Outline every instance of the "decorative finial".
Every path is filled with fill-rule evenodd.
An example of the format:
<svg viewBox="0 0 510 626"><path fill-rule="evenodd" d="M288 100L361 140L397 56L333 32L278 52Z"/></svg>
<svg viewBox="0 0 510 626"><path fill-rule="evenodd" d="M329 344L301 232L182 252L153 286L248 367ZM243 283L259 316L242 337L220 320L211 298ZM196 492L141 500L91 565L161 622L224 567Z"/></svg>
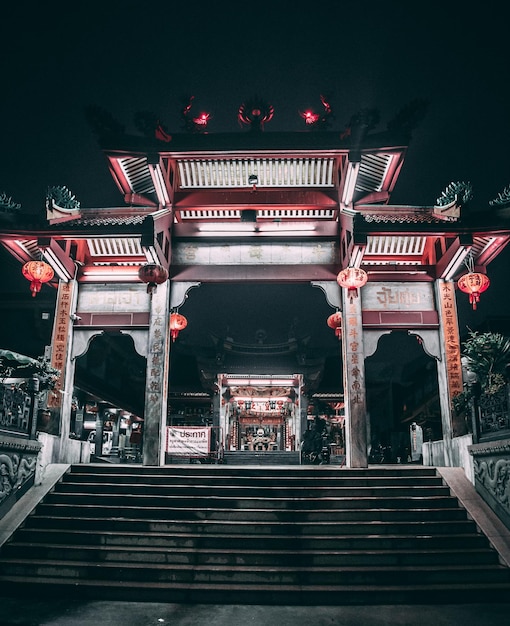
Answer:
<svg viewBox="0 0 510 626"><path fill-rule="evenodd" d="M265 124L272 120L274 113L274 107L270 104L262 100L255 96L239 106L238 117L239 123L250 127L251 130L256 131L263 130Z"/></svg>
<svg viewBox="0 0 510 626"><path fill-rule="evenodd" d="M316 113L310 109L303 112L299 112L300 116L304 119L308 128L313 129L321 128L322 129L329 127L334 116L333 117L332 109L329 103L329 99L322 95L320 95L321 102L324 108L324 112L322 114Z"/></svg>
<svg viewBox="0 0 510 626"><path fill-rule="evenodd" d="M194 117L191 116L191 109L193 104L194 96L191 96L185 100L185 104L181 112L181 117L183 121L183 127L187 132L202 133L206 132L208 123L212 116L209 112L201 112L198 116Z"/></svg>

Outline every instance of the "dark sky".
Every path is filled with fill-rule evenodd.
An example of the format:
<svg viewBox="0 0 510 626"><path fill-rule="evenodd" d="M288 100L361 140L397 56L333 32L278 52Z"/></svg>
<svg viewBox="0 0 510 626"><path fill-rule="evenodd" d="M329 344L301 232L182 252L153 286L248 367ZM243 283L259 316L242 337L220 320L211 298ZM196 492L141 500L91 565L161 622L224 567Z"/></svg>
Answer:
<svg viewBox="0 0 510 626"><path fill-rule="evenodd" d="M0 101L0 189L28 211L43 211L47 185L67 185L84 207L121 205L122 199L111 178L95 137L83 117L86 104L99 104L134 132L133 117L138 110L153 111L173 133L180 130L180 110L183 96L195 95L195 110L207 110L213 115L208 131L242 132L235 117L241 102L256 94L274 104L275 115L265 132L305 128L297 112L311 106L320 110L319 94L329 93L335 113L334 128L342 130L354 113L363 108L377 108L381 115L381 129L401 108L417 97L430 101L429 113L415 135L392 200L398 204L432 204L451 181L466 180L474 185L474 209L482 211L510 182L507 150L510 140L507 22L502 16L477 3L468 9L464 3L368 2L321 1L317 2L125 2L105 1L71 3L12 3L2 9L0 47L2 94ZM497 276L485 297L499 307L506 306L502 270L496 266ZM506 269L508 251L496 263Z"/></svg>

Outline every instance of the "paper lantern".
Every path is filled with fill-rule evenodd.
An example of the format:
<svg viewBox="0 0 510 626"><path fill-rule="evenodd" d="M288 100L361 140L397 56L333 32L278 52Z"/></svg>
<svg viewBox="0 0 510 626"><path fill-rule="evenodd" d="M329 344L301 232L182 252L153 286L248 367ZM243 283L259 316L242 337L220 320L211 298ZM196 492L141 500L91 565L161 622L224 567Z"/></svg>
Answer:
<svg viewBox="0 0 510 626"><path fill-rule="evenodd" d="M52 280L54 276L54 271L50 265L43 261L29 261L23 265L22 270L23 275L27 280L31 281L30 288L32 293L32 297L35 297L36 293L40 291L42 284L46 283Z"/></svg>
<svg viewBox="0 0 510 626"><path fill-rule="evenodd" d="M329 316L327 320L327 325L331 328L335 330L335 334L339 340L341 338L342 330L342 320L340 312L336 312Z"/></svg>
<svg viewBox="0 0 510 626"><path fill-rule="evenodd" d="M175 341L180 331L187 327L187 319L183 315L176 313L172 313L170 316L170 332L172 341Z"/></svg>
<svg viewBox="0 0 510 626"><path fill-rule="evenodd" d="M489 278L484 274L476 272L470 272L460 277L457 284L460 290L468 294L469 294L469 301L474 311L478 307L476 306L480 299L480 294L487 290L490 284Z"/></svg>
<svg viewBox="0 0 510 626"><path fill-rule="evenodd" d="M349 267L339 272L337 277L337 281L340 286L348 289L348 296L352 304L353 298L358 297L358 290L366 284L368 280L368 275L364 270L360 268Z"/></svg>
<svg viewBox="0 0 510 626"><path fill-rule="evenodd" d="M158 285L164 283L168 278L168 271L160 265L150 263L140 267L138 274L139 278L145 283L147 283L147 293L152 294L156 289Z"/></svg>

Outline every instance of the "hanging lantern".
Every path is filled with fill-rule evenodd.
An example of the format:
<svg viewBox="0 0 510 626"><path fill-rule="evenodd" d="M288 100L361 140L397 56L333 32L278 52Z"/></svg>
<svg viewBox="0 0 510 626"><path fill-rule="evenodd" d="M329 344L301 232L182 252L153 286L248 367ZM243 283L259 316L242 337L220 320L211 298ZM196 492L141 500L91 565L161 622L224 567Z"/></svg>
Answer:
<svg viewBox="0 0 510 626"><path fill-rule="evenodd" d="M484 274L476 272L469 272L458 279L458 286L461 291L469 294L469 301L474 311L478 307L476 306L480 299L480 294L487 290L490 284L489 278Z"/></svg>
<svg viewBox="0 0 510 626"><path fill-rule="evenodd" d="M180 331L187 327L187 319L183 315L176 313L172 313L170 316L170 332L172 341L175 341Z"/></svg>
<svg viewBox="0 0 510 626"><path fill-rule="evenodd" d="M22 270L23 275L27 280L31 281L30 288L32 293L32 297L35 297L36 293L40 291L42 284L51 281L54 276L54 271L50 265L43 261L29 261L23 265Z"/></svg>
<svg viewBox="0 0 510 626"><path fill-rule="evenodd" d="M150 263L140 267L138 274L139 278L145 283L147 283L147 293L152 294L156 289L158 285L164 283L168 278L168 271L160 265Z"/></svg>
<svg viewBox="0 0 510 626"><path fill-rule="evenodd" d="M340 312L336 312L329 316L327 320L327 325L331 328L335 330L335 334L339 340L341 338L342 330L342 321Z"/></svg>
<svg viewBox="0 0 510 626"><path fill-rule="evenodd" d="M358 297L358 289L362 287L367 283L368 279L367 273L361 268L348 267L340 272L337 277L337 283L342 287L348 289L348 296L352 304L353 298Z"/></svg>

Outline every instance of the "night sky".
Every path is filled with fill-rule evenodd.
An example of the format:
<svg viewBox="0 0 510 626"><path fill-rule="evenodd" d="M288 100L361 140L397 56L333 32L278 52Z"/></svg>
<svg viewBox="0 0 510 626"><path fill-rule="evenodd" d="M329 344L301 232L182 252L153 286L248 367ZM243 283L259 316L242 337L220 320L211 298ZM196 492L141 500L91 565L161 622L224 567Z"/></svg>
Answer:
<svg viewBox="0 0 510 626"><path fill-rule="evenodd" d="M335 114L333 129L343 130L352 115L363 108L379 109L381 131L402 107L418 97L430 103L428 115L416 131L391 202L397 204L432 205L450 181L471 181L474 193L471 210L482 211L510 182L507 148L510 143L507 24L498 14L462 3L346 2L339 0L303 3L289 2L167 2L77 2L69 9L59 3L11 3L2 9L0 47L2 94L0 101L0 189L27 211L42 212L48 185L66 185L84 207L121 206L122 202L83 110L92 103L109 110L129 130L135 132L133 117L137 111L154 111L172 133L181 130L180 112L184 96L195 96L193 113L205 110L212 114L209 132L241 132L236 115L240 104L255 94L272 103L276 113L266 132L305 129L298 112L310 107L320 111L320 94L328 94ZM508 250L488 269L492 283L472 324L488 313L506 315L508 280L505 276L510 254Z"/></svg>

